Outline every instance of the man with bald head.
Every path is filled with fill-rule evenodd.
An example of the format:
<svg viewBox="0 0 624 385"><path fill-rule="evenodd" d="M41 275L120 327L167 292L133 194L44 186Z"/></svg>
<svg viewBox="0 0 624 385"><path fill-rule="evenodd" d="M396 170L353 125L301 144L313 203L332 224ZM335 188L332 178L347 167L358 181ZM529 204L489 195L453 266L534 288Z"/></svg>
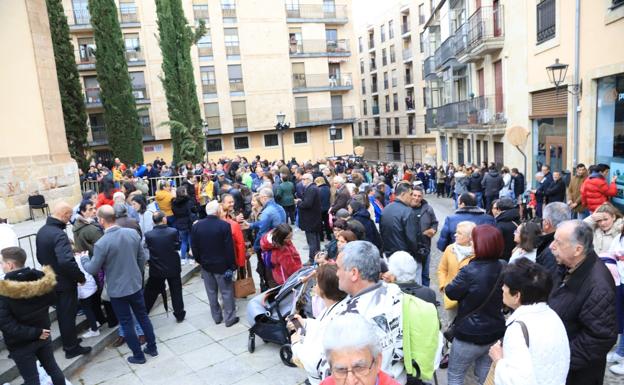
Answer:
<svg viewBox="0 0 624 385"><path fill-rule="evenodd" d="M65 202L60 202L54 206L51 216L47 218L46 223L38 232L36 236L36 249L37 259L40 264L51 266L55 273L57 281L56 290L57 300L56 307L60 332L64 351L68 359L91 351L91 347L83 347L79 345L75 321L78 305L77 284L85 283L85 277L75 261L71 244L65 229L73 213L72 207Z"/></svg>

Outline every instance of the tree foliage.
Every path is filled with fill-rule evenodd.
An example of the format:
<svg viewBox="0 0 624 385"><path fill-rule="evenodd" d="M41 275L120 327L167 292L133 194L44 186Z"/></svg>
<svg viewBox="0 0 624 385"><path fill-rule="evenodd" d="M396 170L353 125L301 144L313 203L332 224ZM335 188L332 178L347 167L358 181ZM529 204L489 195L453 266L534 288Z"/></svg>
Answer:
<svg viewBox="0 0 624 385"><path fill-rule="evenodd" d="M81 169L86 170L88 163L86 156L88 130L87 125L87 115L78 71L75 62L74 51L69 32L69 28L61 0L46 0L51 35L56 67L67 142L70 154Z"/></svg>
<svg viewBox="0 0 624 385"><path fill-rule="evenodd" d="M118 18L117 8L113 0L89 0L89 8L96 46L96 69L100 90L100 95L104 109L104 120L109 143L114 155L126 163L143 162L142 143L142 129L139 122L136 106L132 91L132 85L125 56L125 46Z"/></svg>
<svg viewBox="0 0 624 385"><path fill-rule="evenodd" d="M183 11L181 0L156 0L159 37L159 42L163 59L162 66L163 75L161 79L166 96L173 149L173 160L175 164L183 159L195 162L201 161L204 154L201 116L190 52L191 47L205 32L205 26L202 21L199 27L194 31L188 24Z"/></svg>

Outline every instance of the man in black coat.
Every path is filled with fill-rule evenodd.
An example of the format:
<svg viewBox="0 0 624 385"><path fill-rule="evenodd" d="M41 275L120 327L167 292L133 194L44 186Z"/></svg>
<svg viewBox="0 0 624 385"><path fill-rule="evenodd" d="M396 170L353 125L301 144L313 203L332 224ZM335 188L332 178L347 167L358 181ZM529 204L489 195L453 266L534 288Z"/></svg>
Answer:
<svg viewBox="0 0 624 385"><path fill-rule="evenodd" d="M500 190L504 187L504 183L503 179L496 168L496 167L492 166L489 170L484 176L481 182L482 186L484 190L484 194L486 207L486 211L491 214L491 208L492 202L498 198Z"/></svg>
<svg viewBox="0 0 624 385"><path fill-rule="evenodd" d="M431 241L433 237L437 232L439 223L433 209L424 198L424 190L418 186L413 189L412 196L412 200L411 204L415 215L419 218L421 230L423 235L422 239L426 243L429 250L431 250ZM429 266L430 262L430 255L428 254L423 266L422 277L422 285L429 288L430 282Z"/></svg>
<svg viewBox="0 0 624 385"><path fill-rule="evenodd" d="M319 192L317 187L313 182L312 174L306 173L301 178L301 182L304 187L302 199L297 199L297 206L299 217L299 228L305 232L306 239L309 249L309 263L313 265L315 256L320 250L320 233L322 229L321 204Z"/></svg>
<svg viewBox="0 0 624 385"><path fill-rule="evenodd" d="M555 257L550 247L554 240L555 231L560 223L571 219L571 211L568 205L561 202L556 202L546 205L543 211L542 228L542 234L539 239L536 251L536 262L546 268L554 279L556 279L558 269Z"/></svg>
<svg viewBox="0 0 624 385"><path fill-rule="evenodd" d="M195 223L191 230L191 246L193 255L202 267L201 274L210 304L211 315L215 323L219 324L224 321L227 328L237 323L240 319L236 315L232 276L236 269L235 258L235 252L230 224L218 218L219 202L214 200L205 205L207 217ZM223 310L220 306L218 295L220 291L223 301Z"/></svg>
<svg viewBox="0 0 624 385"><path fill-rule="evenodd" d="M36 241L37 259L40 264L51 266L57 278L56 293L57 297L56 306L59 328L64 351L68 359L75 357L82 354L87 354L91 351L91 347L83 347L79 345L75 321L78 305L77 284L85 284L85 277L74 258L73 252L69 238L64 230L72 215L72 207L65 202L61 202L54 207L52 216L48 217L45 225L37 232Z"/></svg>
<svg viewBox="0 0 624 385"><path fill-rule="evenodd" d="M495 201L492 205L492 212L495 218L495 226L502 234L504 242L504 247L502 257L508 262L515 247L514 235L516 230L520 223L519 209L516 206L514 202L511 198L502 198Z"/></svg>
<svg viewBox="0 0 624 385"><path fill-rule="evenodd" d="M166 216L159 211L153 214L154 229L145 234L145 241L150 253L150 257L148 261L149 267L149 275L145 289L145 304L148 314L151 309L155 301L160 293L165 293L165 279L168 283L174 311L173 312L175 317L178 322L183 322L185 315L182 291L181 272L181 261L178 252L180 248L179 234L177 230L168 226L166 222ZM166 301L166 297L162 299Z"/></svg>
<svg viewBox="0 0 624 385"><path fill-rule="evenodd" d="M521 219L526 217L524 213L526 208L522 198L524 193L526 189L526 183L524 175L516 168L512 168L511 170L513 191L515 200L519 207L519 211Z"/></svg>
<svg viewBox="0 0 624 385"><path fill-rule="evenodd" d="M591 228L578 219L560 223L555 233L555 240L550 246L559 264L562 265L556 277L549 299L549 306L559 315L566 329L570 345L570 367L566 384L571 385L602 384L605 370L607 354L616 341L617 337L615 288L613 279L609 271L593 250L593 232Z"/></svg>
<svg viewBox="0 0 624 385"><path fill-rule="evenodd" d="M566 202L565 198L566 188L564 180L563 180L559 171L555 171L552 175L552 183L545 189L545 193L546 203L559 202Z"/></svg>
<svg viewBox="0 0 624 385"><path fill-rule="evenodd" d="M55 385L65 385L65 378L54 357L54 349L50 336L50 328L49 307L55 303L55 293L56 277L53 270L49 265L42 268L44 272L24 267L27 256L23 249L16 247L2 248L3 270L6 274L4 280L0 280L0 328L4 338L4 342L22 377L26 384L39 383L39 376L35 360L39 360Z"/></svg>

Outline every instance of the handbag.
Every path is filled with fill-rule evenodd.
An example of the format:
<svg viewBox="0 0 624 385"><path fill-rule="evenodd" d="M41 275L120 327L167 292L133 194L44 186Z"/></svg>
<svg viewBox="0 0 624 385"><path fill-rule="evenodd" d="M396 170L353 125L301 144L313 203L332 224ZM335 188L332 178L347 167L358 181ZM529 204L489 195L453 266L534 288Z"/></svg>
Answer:
<svg viewBox="0 0 624 385"><path fill-rule="evenodd" d="M491 365L487 375L486 379L483 384L484 385L495 385L495 374L496 362L493 362ZM522 329L523 335L528 349L529 345L529 337L528 330L525 323L523 321L515 320L517 321L513 321L519 323Z"/></svg>
<svg viewBox="0 0 624 385"><path fill-rule="evenodd" d="M500 271L495 284L484 301L476 308L458 319L457 316L453 321L443 333L443 335L447 341L452 342L454 338L456 331L457 324L467 318L471 316L481 310L489 301L498 288L500 284L502 278L503 272L503 266L501 266L501 271Z"/></svg>
<svg viewBox="0 0 624 385"><path fill-rule="evenodd" d="M244 298L250 295L255 294L256 290L254 281L252 275L251 265L248 259L246 262L246 267L243 269L239 269L236 281L233 282L234 288L234 298Z"/></svg>

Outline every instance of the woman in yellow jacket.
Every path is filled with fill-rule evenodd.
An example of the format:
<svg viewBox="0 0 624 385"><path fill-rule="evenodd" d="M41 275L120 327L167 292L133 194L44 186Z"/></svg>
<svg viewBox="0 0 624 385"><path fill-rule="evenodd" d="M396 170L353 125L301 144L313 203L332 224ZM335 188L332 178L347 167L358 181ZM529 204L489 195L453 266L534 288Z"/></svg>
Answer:
<svg viewBox="0 0 624 385"><path fill-rule="evenodd" d="M171 186L167 180L159 180L158 185L158 190L155 196L155 200L158 206L159 210L163 212L167 216L173 216L172 205L172 200L174 199L174 195L171 191Z"/></svg>
<svg viewBox="0 0 624 385"><path fill-rule="evenodd" d="M457 225L455 236L455 242L446 248L440 260L437 272L440 292L444 293L445 286L454 280L460 269L467 265L474 256L471 235L472 231L476 226L475 222L463 221ZM444 306L448 313L448 319L449 323L453 321L457 313L457 302L449 299L444 294Z"/></svg>

